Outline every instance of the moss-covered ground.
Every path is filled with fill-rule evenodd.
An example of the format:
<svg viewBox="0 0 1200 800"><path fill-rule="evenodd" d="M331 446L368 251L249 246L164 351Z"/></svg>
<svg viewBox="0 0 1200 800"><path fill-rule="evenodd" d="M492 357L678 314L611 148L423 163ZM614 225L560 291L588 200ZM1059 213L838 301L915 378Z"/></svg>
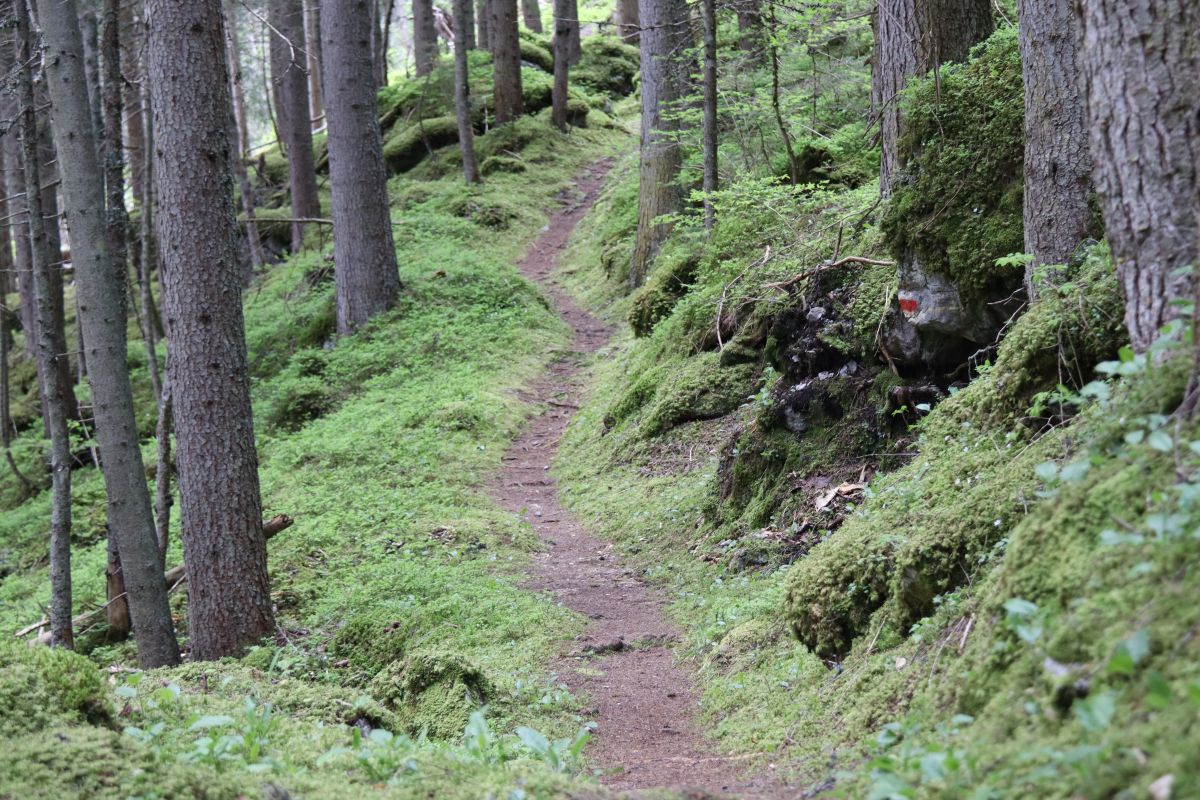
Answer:
<svg viewBox="0 0 1200 800"><path fill-rule="evenodd" d="M482 152L504 135L510 156L539 166L521 174L497 170L482 187L466 188L455 174L396 177L390 184L403 292L401 304L351 339L332 339L333 289L327 242L266 269L244 294L265 513L294 516L296 525L270 541L270 570L279 631L241 659L138 673L131 643L106 644L100 629L80 635L82 656L32 648L11 639L11 632L41 618L48 597L43 536L49 501L43 493L19 505L15 478L0 478L8 507L0 516L0 627L10 639L0 649L0 738L6 753L0 773L0 797L281 797L564 797L599 791L572 777L582 767L565 749L587 719L545 664L582 622L544 596L520 587L523 565L540 544L525 524L498 509L481 489L529 409L516 393L568 333L514 266L577 171L625 141L624 134L603 127L558 134L543 119L521 119L519 143L504 129L480 138ZM75 470L73 576L77 611L99 606L104 592L104 494L95 469ZM37 432L31 429L16 442L22 466L37 475ZM145 353L136 339L129 347L137 387L146 391ZM549 745L525 744L513 734L520 725L543 732ZM183 594L172 598L181 632L186 637ZM177 519L167 562L180 561Z"/></svg>

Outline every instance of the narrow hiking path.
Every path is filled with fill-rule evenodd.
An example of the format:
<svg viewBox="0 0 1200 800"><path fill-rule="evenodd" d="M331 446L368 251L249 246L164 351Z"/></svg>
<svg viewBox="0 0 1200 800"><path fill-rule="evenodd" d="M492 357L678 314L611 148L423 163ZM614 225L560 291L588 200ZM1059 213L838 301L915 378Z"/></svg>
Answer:
<svg viewBox="0 0 1200 800"><path fill-rule="evenodd" d="M574 335L570 350L557 355L523 397L542 408L503 457L503 468L491 491L505 509L524 516L548 547L536 559L530 586L549 591L564 605L588 617L589 627L555 663L559 677L571 690L590 699L590 716L598 725L588 752L593 764L608 773L603 782L615 789L677 788L714 796L768 797L771 782L740 779L746 760L717 754L694 719L699 703L687 672L676 665L672 646L680 633L663 612L663 596L624 565L608 543L593 535L561 505L550 469L559 442L584 393L583 362L609 342L613 330L574 303L555 278L558 261L576 225L595 201L611 163L602 161L586 169L576 181L577 197L568 197L519 266L521 273L541 286L559 316L571 326Z"/></svg>

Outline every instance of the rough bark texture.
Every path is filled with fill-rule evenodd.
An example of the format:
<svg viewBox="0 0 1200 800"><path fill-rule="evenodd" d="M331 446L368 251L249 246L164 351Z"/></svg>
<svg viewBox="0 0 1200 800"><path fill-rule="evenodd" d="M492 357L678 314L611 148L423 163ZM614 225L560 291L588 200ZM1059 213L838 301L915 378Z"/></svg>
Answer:
<svg viewBox="0 0 1200 800"><path fill-rule="evenodd" d="M272 77L279 101L278 109L279 125L282 142L285 146L289 171L289 188L293 220L291 224L292 252L302 249L304 225L297 220L321 216L317 189L311 130L306 64L304 21L301 0L269 0L269 18L274 29L270 36L270 57Z"/></svg>
<svg viewBox="0 0 1200 800"><path fill-rule="evenodd" d="M882 194L887 197L894 173L899 168L897 146L903 125L898 103L900 93L911 77L924 74L944 63L965 60L972 46L990 35L994 28L990 0L879 0L872 19L875 36L872 88L873 115L880 127L881 164L880 177Z"/></svg>
<svg viewBox="0 0 1200 800"><path fill-rule="evenodd" d="M543 32L543 28L541 18L541 10L538 0L521 0L521 7L523 20L525 25L528 29L539 33Z"/></svg>
<svg viewBox="0 0 1200 800"><path fill-rule="evenodd" d="M1031 297L1035 294L1034 276L1043 265L1066 264L1088 231L1090 220L1091 165L1082 78L1076 59L1081 31L1070 0L1017 0L1020 18L1019 38L1025 99L1024 214L1025 251L1034 257L1026 272L1026 285Z"/></svg>
<svg viewBox="0 0 1200 800"><path fill-rule="evenodd" d="M494 85L493 90L496 124L502 124L513 121L523 113L523 105L517 8L517 0L489 0L490 16L490 31L494 69Z"/></svg>
<svg viewBox="0 0 1200 800"><path fill-rule="evenodd" d="M421 76L429 74L435 66L438 56L437 34L434 17L432 0L412 0L413 26L413 49L417 75Z"/></svg>
<svg viewBox="0 0 1200 800"><path fill-rule="evenodd" d="M553 40L554 78L552 100L552 123L562 131L567 131L567 108L569 89L569 21L567 16L570 12L568 0L554 0L554 36Z"/></svg>
<svg viewBox="0 0 1200 800"><path fill-rule="evenodd" d="M476 9L477 34L476 47L478 49L491 52L491 21L490 0L479 0Z"/></svg>
<svg viewBox="0 0 1200 800"><path fill-rule="evenodd" d="M465 38L455 40L454 47L455 81L455 107L460 149L462 155L464 178L467 184L479 183L479 175L474 145L474 134L470 104L470 93L468 63L468 47ZM454 0L453 12L456 20L465 19L473 0ZM470 31L469 26L457 30Z"/></svg>
<svg viewBox="0 0 1200 800"><path fill-rule="evenodd" d="M679 124L676 120L664 117L664 112L687 95L687 68L684 52L691 44L688 10L685 0L640 0L639 14L643 27L641 38L641 100L640 189L638 199L638 222L630 272L630 283L634 288L641 285L654 258L670 230L670 225L655 221L658 217L678 211L682 203L682 193L678 181L682 161L680 149L673 135Z"/></svg>
<svg viewBox="0 0 1200 800"><path fill-rule="evenodd" d="M392 232L379 126L376 114L375 91L371 81L369 9L366 0L322 0L325 94L327 101L329 168L335 248L335 276L337 333L351 335L375 315L395 305L400 289Z"/></svg>
<svg viewBox="0 0 1200 800"><path fill-rule="evenodd" d="M86 354L91 367L89 377L107 495L108 526L120 555L119 566L138 646L140 667L151 668L179 662L179 653L161 574L163 566L155 539L154 524L136 427L133 397L127 366L125 263L123 180L119 139L106 142L104 174L95 160L96 145L85 84L82 46L74 0L37 0L45 38L45 64L58 157L61 167L67 224L72 234L72 251ZM120 105L119 66L110 62L105 67L107 110ZM105 54L116 56L116 2L108 4ZM105 175L114 183L109 186L109 200L116 205L105 215ZM120 113L107 127L120 137Z"/></svg>
<svg viewBox="0 0 1200 800"><path fill-rule="evenodd" d="M1156 340L1160 328L1183 313L1174 300L1191 300L1193 276L1176 272L1200 258L1197 211L1200 155L1200 3L1195 0L1083 0L1079 4L1083 33L1081 62L1087 88L1095 184L1101 203L1106 231L1125 300L1125 318L1135 350L1144 351Z"/></svg>
<svg viewBox="0 0 1200 800"><path fill-rule="evenodd" d="M33 46L29 12L25 3L16 2L15 61L17 77L18 109L31 247L31 266L37 336L37 368L43 391L44 417L50 440L49 465L52 483L49 555L51 594L49 615L52 645L73 648L72 599L70 560L71 504L70 451L65 396L71 386L63 382L60 367L66 353L56 346L56 310L54 306L49 247L41 187L40 163L43 156L40 148L31 75Z"/></svg>
<svg viewBox="0 0 1200 800"><path fill-rule="evenodd" d="M235 224L231 186L230 100L220 0L148 0L149 36L147 77L154 92L155 186L161 204L156 219L164 276L166 324L170 338L171 378L175 407L182 536L189 581L189 631L192 659L205 660L235 654L275 629L268 580L247 367L239 274L235 256Z"/></svg>
<svg viewBox="0 0 1200 800"><path fill-rule="evenodd" d="M619 0L618 4L619 32L620 37L628 44L637 45L640 40L640 28L638 4L637 0Z"/></svg>
<svg viewBox="0 0 1200 800"><path fill-rule="evenodd" d="M717 54L716 5L715 0L703 0L702 8L703 26L703 112L702 116L703 160L703 190L707 193L715 192L718 187L717 83ZM705 229L711 231L715 221L714 210L711 199L706 198L704 203L705 215Z"/></svg>

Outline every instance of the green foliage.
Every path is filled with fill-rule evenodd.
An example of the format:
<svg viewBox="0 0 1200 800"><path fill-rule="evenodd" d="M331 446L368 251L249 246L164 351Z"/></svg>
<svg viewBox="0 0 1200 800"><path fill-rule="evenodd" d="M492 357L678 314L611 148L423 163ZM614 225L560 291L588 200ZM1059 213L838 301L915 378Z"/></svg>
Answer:
<svg viewBox="0 0 1200 800"><path fill-rule="evenodd" d="M487 677L477 665L454 653L435 651L414 653L390 664L377 674L370 684L371 694L396 709L411 731L425 731L438 738L449 738L459 733L467 723L471 713L486 704L495 691Z"/></svg>
<svg viewBox="0 0 1200 800"><path fill-rule="evenodd" d="M591 94L604 96L611 100L616 100L629 95L634 91L634 80L640 69L640 61L638 49L622 42L617 36L596 35L584 38L581 43L581 60L569 73L571 83Z"/></svg>
<svg viewBox="0 0 1200 800"><path fill-rule="evenodd" d="M983 299L998 288L1013 286L1024 275L1021 265L997 265L998 258L1022 249L1023 135L1024 113L1022 79L1015 28L1003 28L975 49L968 63L946 65L933 77L911 84L902 103L905 125L899 148L904 169L896 179L893 195L885 211L883 226L889 249L897 259L916 259L928 273L949 276L966 299Z"/></svg>

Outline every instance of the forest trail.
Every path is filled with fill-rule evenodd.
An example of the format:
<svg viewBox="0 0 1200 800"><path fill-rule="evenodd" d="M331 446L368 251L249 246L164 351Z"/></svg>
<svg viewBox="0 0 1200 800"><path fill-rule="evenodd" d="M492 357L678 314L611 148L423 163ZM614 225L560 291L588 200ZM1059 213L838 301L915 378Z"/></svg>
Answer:
<svg viewBox="0 0 1200 800"><path fill-rule="evenodd" d="M522 274L540 286L561 318L570 325L574 335L569 351L558 353L543 373L522 396L542 408L504 456L502 470L491 491L505 509L524 516L548 547L537 556L529 586L550 591L557 600L591 620L586 630L556 661L559 678L574 692L590 699L588 718L598 723L587 752L591 764L604 771L603 783L618 790L636 790L661 787L686 790L689 797L769 798L774 781L741 779L746 759L717 754L695 720L699 701L687 672L676 665L672 645L678 638L678 629L664 616L662 595L621 562L610 544L592 534L561 505L550 469L560 440L586 388L580 366L608 343L613 331L573 302L554 275L573 229L595 201L611 162L599 162L586 169L577 179L575 196L569 196L519 265Z"/></svg>

